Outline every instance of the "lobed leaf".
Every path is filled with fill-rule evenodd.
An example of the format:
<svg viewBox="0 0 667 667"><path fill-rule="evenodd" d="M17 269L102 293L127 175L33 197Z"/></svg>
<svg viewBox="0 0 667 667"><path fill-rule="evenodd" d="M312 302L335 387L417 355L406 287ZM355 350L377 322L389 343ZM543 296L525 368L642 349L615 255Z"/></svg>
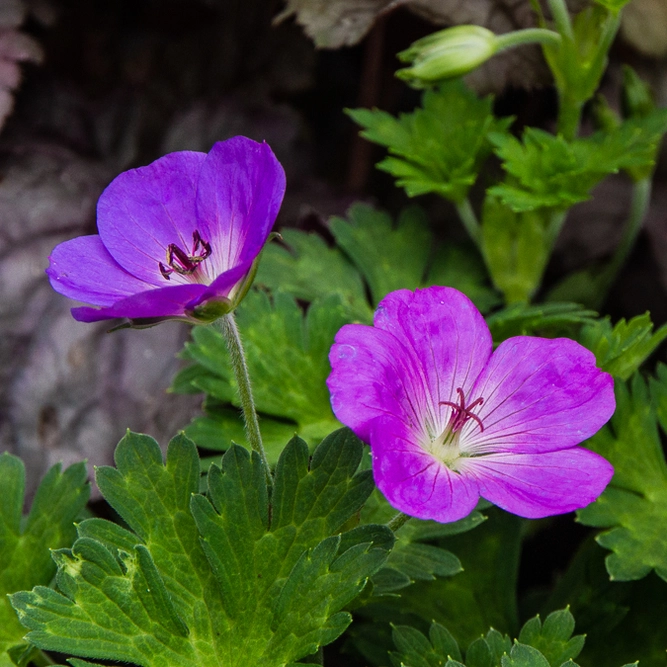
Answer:
<svg viewBox="0 0 667 667"><path fill-rule="evenodd" d="M494 134L490 137L510 179L504 183L490 188L488 193L499 198L503 203L517 213L543 208L566 209L579 202L587 200L593 187L607 175L622 169L644 169L653 165L657 145L667 128L667 110L660 109L644 117L627 120L612 132L599 132L589 137L568 141L561 135L556 136L535 128L525 128L522 141L506 133Z"/></svg>
<svg viewBox="0 0 667 667"><path fill-rule="evenodd" d="M315 451L310 462L306 442L293 437L278 463L270 508L264 467L256 453L234 445L208 473L208 496L198 495L199 464L194 444L182 435L171 441L164 465L158 444L149 437L130 433L118 445L115 468L99 468L97 479L101 492L128 525L129 530L97 518L82 522L73 549L56 551L58 592L44 587L13 595L12 601L22 622L31 630L28 636L39 647L87 658L125 661L147 667L155 665L235 665L282 666L314 653L319 646L331 642L343 632L352 618L341 609L361 592L368 577L381 567L394 540L385 527L340 534L341 526L358 511L374 486L369 471L357 472L363 445L346 429L327 437Z"/></svg>
<svg viewBox="0 0 667 667"><path fill-rule="evenodd" d="M659 371L658 378L650 381L650 389L639 375L635 375L630 387L621 382L616 383L617 409L610 423L588 441L586 446L607 458L614 465L615 473L611 483L597 501L578 511L578 520L585 525L608 529L597 537L598 544L614 552L606 557L606 566L612 580L623 581L640 579L653 570L667 582L667 468L658 428L658 420L664 432L667 426L667 373L663 366Z"/></svg>
<svg viewBox="0 0 667 667"><path fill-rule="evenodd" d="M11 606L8 595L39 584L46 585L53 579L56 568L49 550L69 546L76 536L74 522L90 497L85 463L74 464L63 472L60 464L53 466L42 480L37 490L28 517L23 516L25 485L25 469L21 459L4 452L0 457L0 564L0 663L2 667L13 664L13 657L19 662L19 656L29 657L30 648L23 640L25 632Z"/></svg>
<svg viewBox="0 0 667 667"><path fill-rule="evenodd" d="M480 99L458 79L441 84L437 89L426 91L422 98L422 107L409 114L401 114L397 119L384 111L363 109L347 110L348 115L364 129L360 135L372 142L388 147L390 155L378 164L378 168L391 174L396 178L397 185L404 188L409 197L432 192L455 202L462 201L475 181L481 164L491 151L488 137L491 132L501 133L507 130L512 119L497 119L492 115L492 98Z"/></svg>
<svg viewBox="0 0 667 667"><path fill-rule="evenodd" d="M588 324L582 329L580 341L595 354L598 367L605 371L622 380L627 380L667 337L667 325L664 325L654 332L649 312L643 315L634 317L628 322L623 318L612 327L609 318L602 319Z"/></svg>

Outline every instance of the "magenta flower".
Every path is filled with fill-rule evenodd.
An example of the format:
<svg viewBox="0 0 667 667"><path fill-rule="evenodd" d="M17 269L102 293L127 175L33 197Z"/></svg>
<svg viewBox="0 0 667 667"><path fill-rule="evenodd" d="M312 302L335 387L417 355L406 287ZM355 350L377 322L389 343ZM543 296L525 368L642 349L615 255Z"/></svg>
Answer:
<svg viewBox="0 0 667 667"><path fill-rule="evenodd" d="M520 336L506 340L493 352L489 328L471 301L455 289L435 286L424 290L392 292L381 302L375 314L374 326L346 325L338 332L330 356L332 372L328 380L334 414L371 447L375 482L392 506L408 515L447 523L467 516L482 497L508 511L524 517L536 518L568 512L589 504L599 496L612 477L613 468L605 459L577 445L595 433L611 416L615 408L612 377L596 368L594 355L574 341Z"/></svg>
<svg viewBox="0 0 667 667"><path fill-rule="evenodd" d="M254 272L255 262L270 233L281 204L285 188L284 171L267 144L255 142L243 136L215 144L208 154L186 151L169 154L144 167L123 172L108 186L99 199L97 210L98 235L79 237L63 243L53 250L47 272L54 289L64 295L95 306L72 308L74 319L86 322L126 317L136 324L146 324L165 319L182 319L198 322L212 320L229 311L247 287Z"/></svg>

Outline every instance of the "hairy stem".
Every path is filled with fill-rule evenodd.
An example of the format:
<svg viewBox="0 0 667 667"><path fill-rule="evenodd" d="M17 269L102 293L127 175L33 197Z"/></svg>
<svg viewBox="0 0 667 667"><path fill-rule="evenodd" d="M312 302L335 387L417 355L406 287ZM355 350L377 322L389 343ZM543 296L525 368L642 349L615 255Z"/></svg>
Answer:
<svg viewBox="0 0 667 667"><path fill-rule="evenodd" d="M407 521L409 521L412 517L401 512L399 512L385 525L394 532L401 528Z"/></svg>
<svg viewBox="0 0 667 667"><path fill-rule="evenodd" d="M247 437L252 449L260 454L267 473L267 478L271 483L271 471L262 441L257 414L253 399L249 374L242 342L233 312L225 315L214 322L222 334L229 351L231 363L237 384Z"/></svg>

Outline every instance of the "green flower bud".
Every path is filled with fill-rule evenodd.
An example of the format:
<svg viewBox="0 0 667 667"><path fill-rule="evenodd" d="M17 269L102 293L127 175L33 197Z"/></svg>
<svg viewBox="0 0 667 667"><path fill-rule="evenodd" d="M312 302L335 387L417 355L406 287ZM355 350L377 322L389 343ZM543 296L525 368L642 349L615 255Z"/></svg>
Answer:
<svg viewBox="0 0 667 667"><path fill-rule="evenodd" d="M421 39L412 44L410 48L398 54L398 58L403 62L413 63L411 67L398 70L396 76L409 82L417 87L443 79L457 77L472 71L496 53L498 47L496 35L488 29L473 25L464 25L445 29Z"/></svg>

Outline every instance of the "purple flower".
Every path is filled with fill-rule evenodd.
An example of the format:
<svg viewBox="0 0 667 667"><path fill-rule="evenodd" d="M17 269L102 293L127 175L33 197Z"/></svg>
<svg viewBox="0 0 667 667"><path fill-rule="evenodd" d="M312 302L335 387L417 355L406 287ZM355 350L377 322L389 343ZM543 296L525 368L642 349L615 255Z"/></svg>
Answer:
<svg viewBox="0 0 667 667"><path fill-rule="evenodd" d="M422 290L392 292L379 304L373 326L350 324L339 330L330 354L332 372L328 380L334 414L371 447L375 482L393 507L417 518L448 522L463 518L473 510L481 496L509 512L533 519L568 512L589 504L599 496L612 477L613 468L605 459L577 445L594 434L611 416L615 408L612 377L596 368L594 355L574 341L520 336L506 340L493 352L491 335L483 318L468 298L452 288L434 287Z"/></svg>
<svg viewBox="0 0 667 667"><path fill-rule="evenodd" d="M255 142L242 136L215 144L208 154L186 151L169 154L144 167L123 172L108 186L99 199L97 210L99 235L79 237L58 245L52 253L47 273L54 289L64 295L95 306L72 308L74 319L87 322L126 317L136 324L146 324L165 319L183 319L191 321L210 321L229 311L243 294L252 278L256 260L272 228L286 188L284 171L267 144Z"/></svg>

